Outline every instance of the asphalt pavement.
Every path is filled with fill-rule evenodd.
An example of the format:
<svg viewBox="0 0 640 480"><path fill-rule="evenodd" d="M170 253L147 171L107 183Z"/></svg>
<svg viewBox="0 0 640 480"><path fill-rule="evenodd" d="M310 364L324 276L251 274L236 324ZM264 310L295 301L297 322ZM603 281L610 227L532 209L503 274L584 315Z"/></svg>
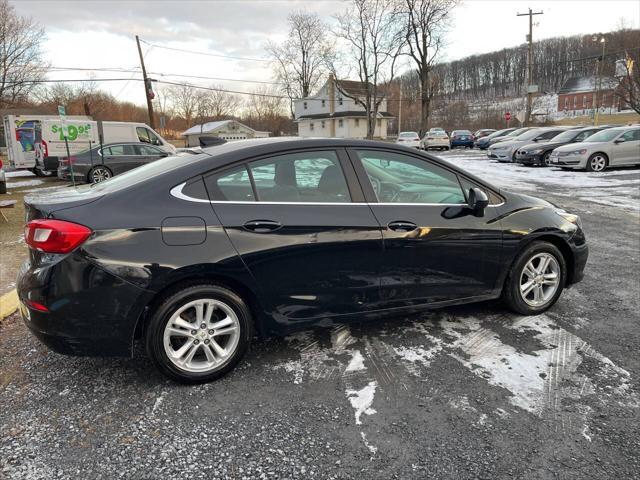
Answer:
<svg viewBox="0 0 640 480"><path fill-rule="evenodd" d="M447 158L507 186L545 198L582 216L591 251L584 281L565 291L558 303L546 315L523 317L507 312L498 301L361 324L340 325L257 342L237 369L219 382L194 387L177 385L158 374L140 348L133 359L94 359L67 357L50 352L28 333L16 314L0 323L0 477L15 479L299 478L578 479L640 478L640 272L640 169L612 171L598 178L580 171L558 182L550 170L493 164L473 151L449 153Z"/></svg>

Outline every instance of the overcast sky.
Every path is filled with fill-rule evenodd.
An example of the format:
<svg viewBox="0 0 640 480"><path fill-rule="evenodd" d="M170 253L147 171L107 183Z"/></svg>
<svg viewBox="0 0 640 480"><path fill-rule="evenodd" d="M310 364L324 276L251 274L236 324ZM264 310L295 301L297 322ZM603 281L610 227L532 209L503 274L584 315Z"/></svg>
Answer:
<svg viewBox="0 0 640 480"><path fill-rule="evenodd" d="M203 1L151 0L147 1L125 0L9 0L20 14L31 16L46 29L46 60L55 67L112 68L132 68L140 66L134 38L136 34L151 44L254 59L266 59L265 42L282 40L287 32L286 16L292 11L304 9L316 12L329 22L334 21L331 16L344 10L348 2L344 0L219 0ZM467 0L455 10L443 61L517 45L524 42L528 26L527 17L516 17L516 13L526 12L529 7L545 14L535 17L534 40L551 37L614 30L623 16L628 27L638 28L640 21L640 2L636 0L569 0L535 1L505 0ZM216 83L233 90L250 91L260 85L256 83L205 80L171 76L160 77L159 73L215 77L269 82L272 77L269 62L226 59L168 50L143 44L147 68L155 78L201 84ZM103 83L105 89L122 99L144 103L144 92L140 82L121 82ZM55 72L50 78L87 78L87 72ZM96 72L96 78L130 78L132 74Z"/></svg>

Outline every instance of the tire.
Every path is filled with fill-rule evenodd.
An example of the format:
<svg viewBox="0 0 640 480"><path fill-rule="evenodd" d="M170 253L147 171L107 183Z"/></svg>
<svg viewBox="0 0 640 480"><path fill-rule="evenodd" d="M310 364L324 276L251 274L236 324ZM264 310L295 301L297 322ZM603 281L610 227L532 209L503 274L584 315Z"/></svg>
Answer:
<svg viewBox="0 0 640 480"><path fill-rule="evenodd" d="M548 167L552 166L550 162L551 152L552 151L548 151L543 154L540 164L540 166L547 167Z"/></svg>
<svg viewBox="0 0 640 480"><path fill-rule="evenodd" d="M603 171L607 168L608 164L608 157L603 153L593 153L589 158L586 164L586 170L590 172L599 172Z"/></svg>
<svg viewBox="0 0 640 480"><path fill-rule="evenodd" d="M4 181L0 181L0 194L6 194L7 192L6 182Z"/></svg>
<svg viewBox="0 0 640 480"><path fill-rule="evenodd" d="M566 262L560 250L554 245L548 242L536 241L524 249L517 257L510 269L503 288L502 297L508 308L517 313L524 315L534 315L544 312L556 303L564 288L567 276ZM551 258L542 276L536 268L542 267L540 260ZM554 285L551 275L556 274ZM523 288L528 290L525 295ZM536 276L533 276L526 272L530 272ZM529 267L533 266L533 272ZM528 284L533 282L533 286Z"/></svg>
<svg viewBox="0 0 640 480"><path fill-rule="evenodd" d="M89 172L87 178L88 183L99 183L113 177L112 171L107 167L103 165L99 165L92 168Z"/></svg>
<svg viewBox="0 0 640 480"><path fill-rule="evenodd" d="M166 376L180 383L191 384L210 382L223 376L233 369L246 353L252 334L252 317L247 304L235 293L223 287L211 284L198 284L187 286L167 296L154 311L148 324L145 335L146 349L157 368ZM202 311L205 317L198 320L198 304L203 304ZM216 323L221 324L222 320L230 323L214 327ZM170 356L182 354L176 360ZM211 320L205 320L208 313ZM220 334L221 331L229 331L225 334ZM174 323L181 320L181 324Z"/></svg>

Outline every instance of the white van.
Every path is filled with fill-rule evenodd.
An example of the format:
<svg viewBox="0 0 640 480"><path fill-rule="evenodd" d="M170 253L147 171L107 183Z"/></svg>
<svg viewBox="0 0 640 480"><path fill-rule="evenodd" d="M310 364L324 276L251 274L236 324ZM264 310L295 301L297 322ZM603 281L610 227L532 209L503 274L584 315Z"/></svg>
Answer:
<svg viewBox="0 0 640 480"><path fill-rule="evenodd" d="M155 131L143 123L106 121L88 121L66 120L64 126L68 131L66 144L63 131L63 122L59 119L42 121L36 128L35 133L36 167L48 172L57 172L59 160L67 157L67 143L71 155L91 148L99 144L102 137L102 144L118 142L143 142L157 146L162 150L172 154L176 152L175 147L164 139Z"/></svg>
<svg viewBox="0 0 640 480"><path fill-rule="evenodd" d="M8 164L14 169L25 169L30 170L39 175L44 172L35 169L35 133L36 129L43 121L56 119L57 117L50 115L38 115L22 114L18 115L8 114L3 117L3 127L8 159ZM91 117L85 116L70 116L66 117L71 121L81 120L82 121L91 121Z"/></svg>

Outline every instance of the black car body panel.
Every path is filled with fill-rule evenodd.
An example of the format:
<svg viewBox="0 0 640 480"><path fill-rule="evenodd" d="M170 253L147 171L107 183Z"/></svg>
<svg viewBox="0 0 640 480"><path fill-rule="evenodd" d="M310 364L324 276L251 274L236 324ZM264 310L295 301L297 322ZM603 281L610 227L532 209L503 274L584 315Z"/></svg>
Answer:
<svg viewBox="0 0 640 480"><path fill-rule="evenodd" d="M33 197L25 199L27 219L52 218L88 226L93 232L89 239L68 255L52 255L30 250L30 258L19 273L17 288L26 325L44 342L59 352L89 355L125 355L131 353L133 338L143 325L148 312L164 293L186 282L214 281L237 291L251 306L259 334L284 333L311 325L350 321L392 312L410 311L499 297L510 264L525 244L539 237L557 244L568 258L570 282L580 280L588 252L581 229L556 214L554 206L542 200L501 191L431 155L407 148L376 142L328 139L308 140L267 140L224 144L197 156L165 159L148 166L158 172L136 181L136 170L98 185L82 187L58 194L55 198ZM334 151L348 183L350 201L333 203L215 201L207 180L209 175L264 157L317 149ZM458 176L459 181L484 189L491 196L491 205L478 217L463 204L399 204L379 203L355 152L360 149L399 153L429 162ZM409 231L391 230L391 224L400 221L412 222L417 227ZM50 312L40 312L26 306L32 300L47 306Z"/></svg>

